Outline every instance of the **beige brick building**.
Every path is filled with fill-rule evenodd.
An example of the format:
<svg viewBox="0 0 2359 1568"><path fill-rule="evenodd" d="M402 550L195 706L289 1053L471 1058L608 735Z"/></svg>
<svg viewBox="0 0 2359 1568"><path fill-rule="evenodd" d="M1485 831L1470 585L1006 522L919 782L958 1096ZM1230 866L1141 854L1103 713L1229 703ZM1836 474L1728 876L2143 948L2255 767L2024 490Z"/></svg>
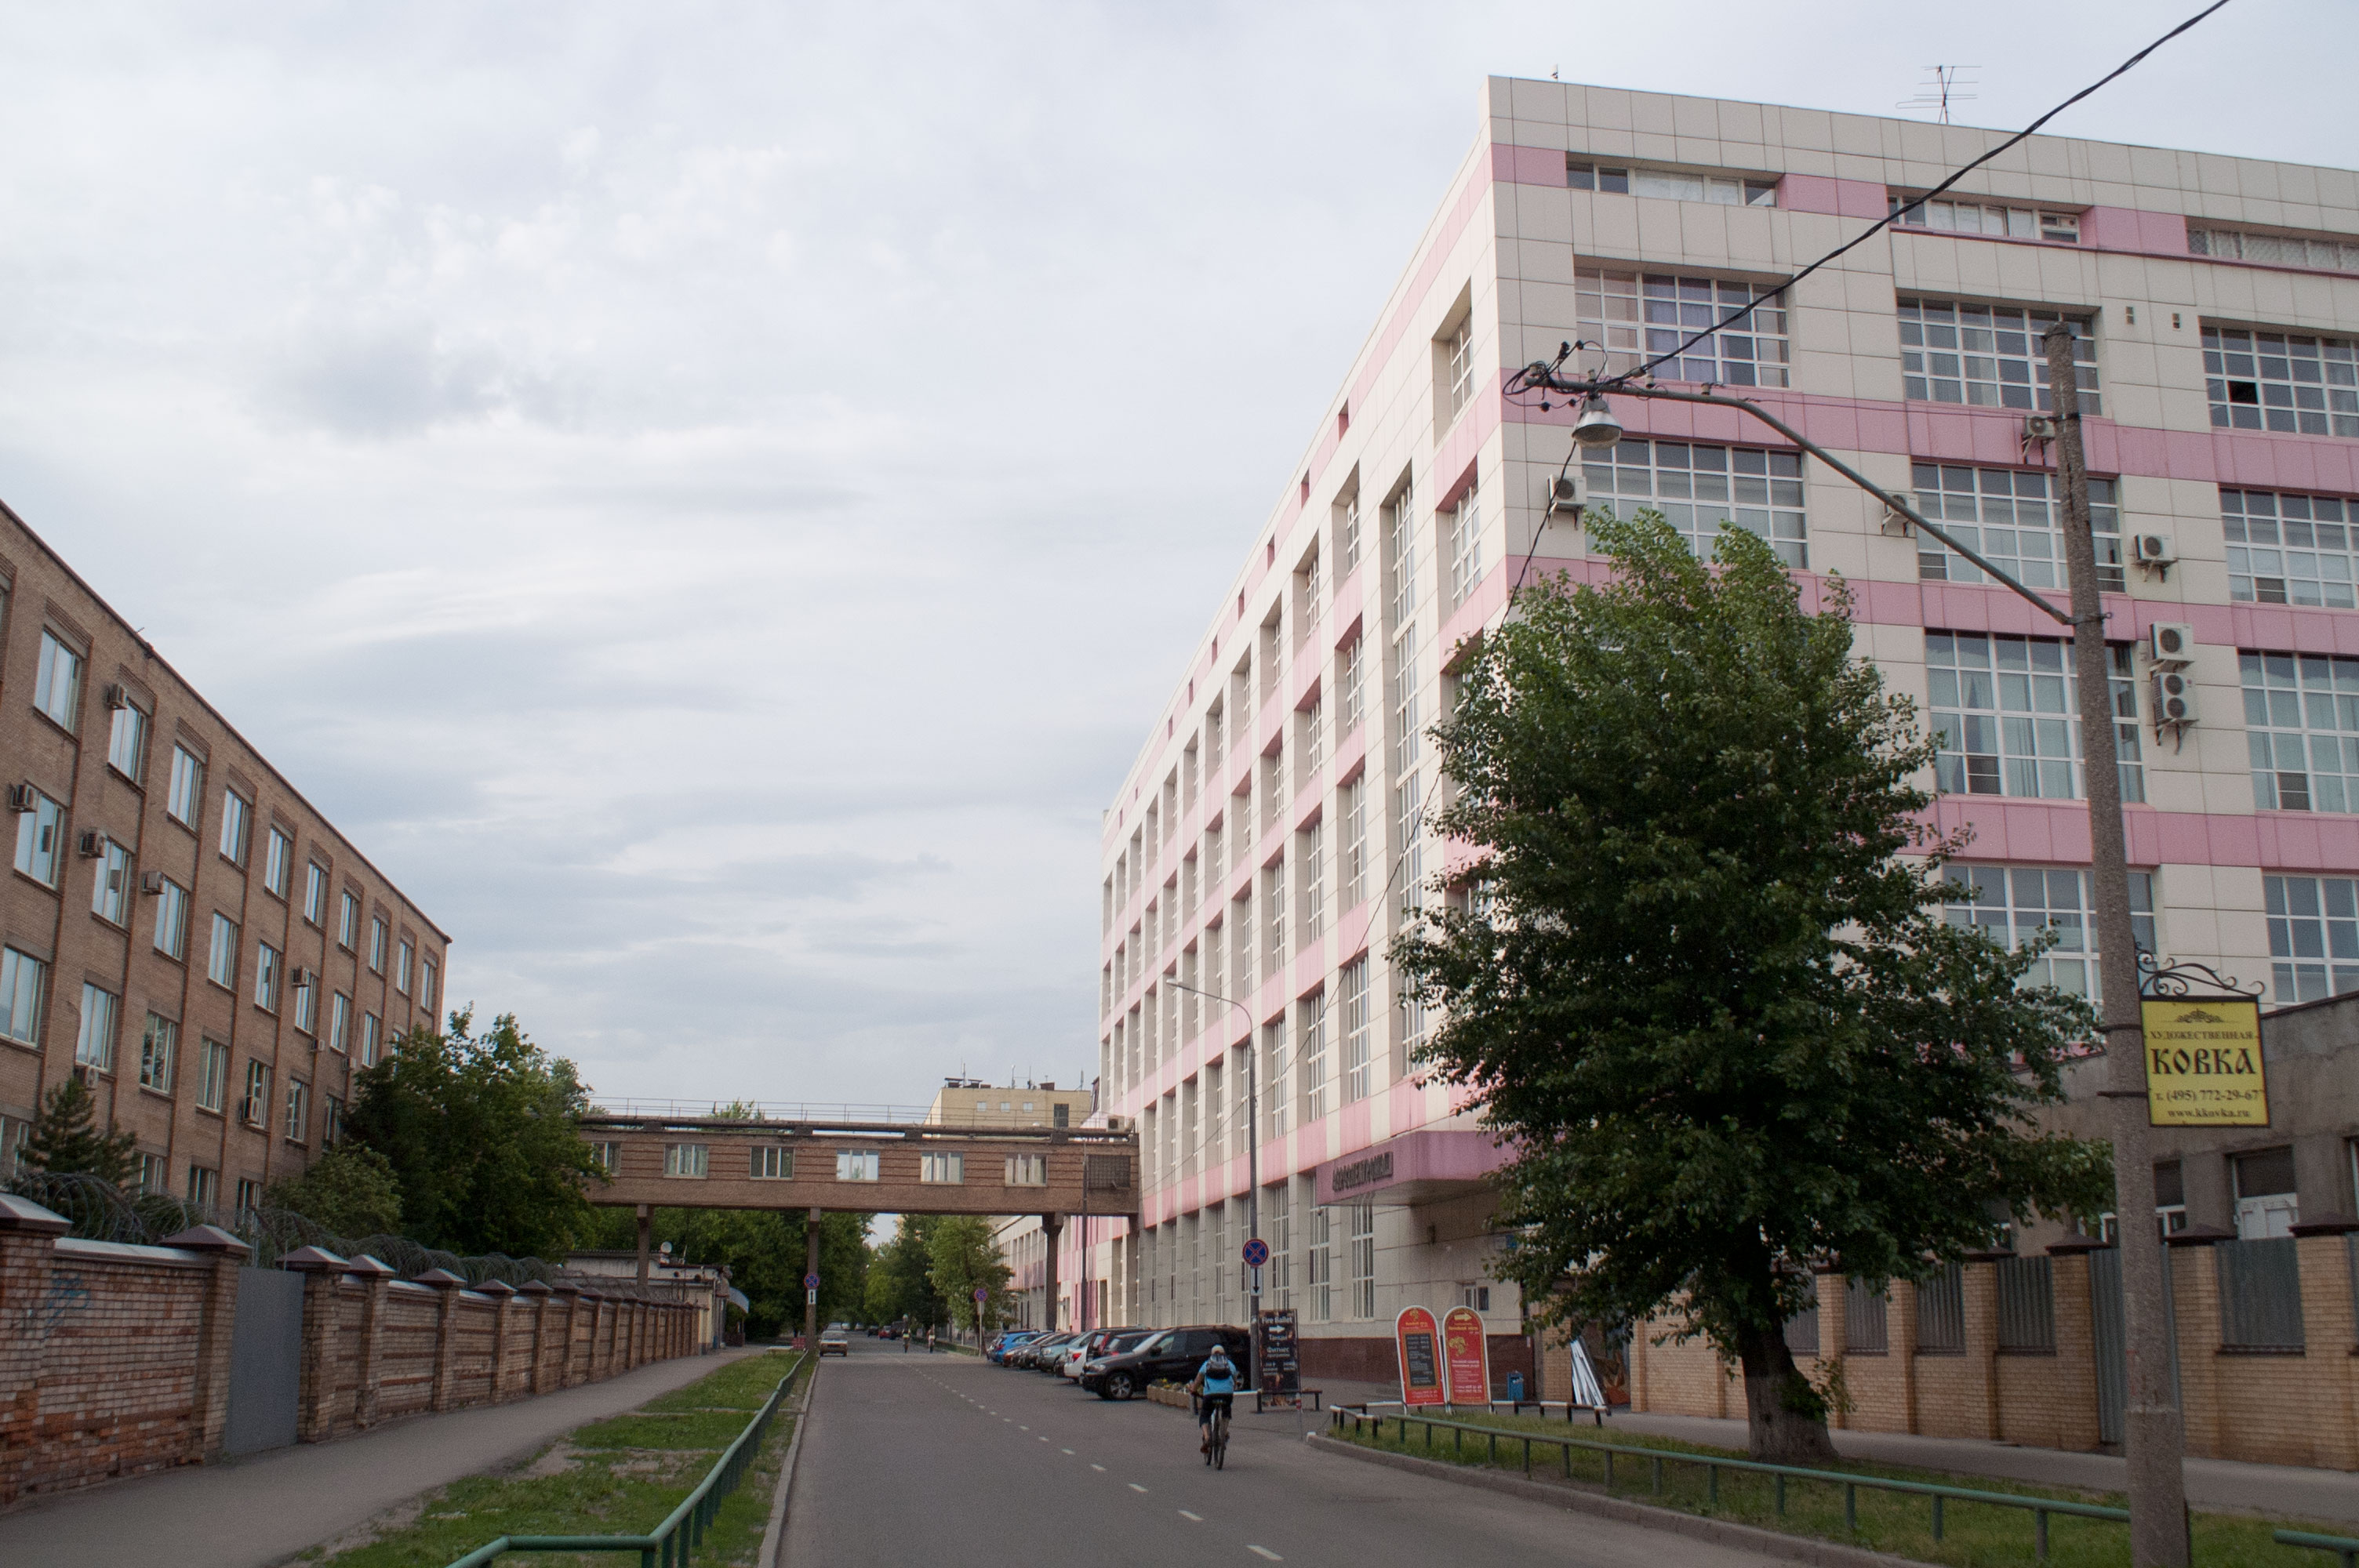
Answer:
<svg viewBox="0 0 2359 1568"><path fill-rule="evenodd" d="M6 783L14 863L0 900L0 1175L11 1172L38 1100L71 1072L84 1072L106 1118L137 1136L141 1186L228 1207L254 1203L268 1182L302 1168L334 1135L356 1073L409 1025L437 1017L450 940L15 514L0 506L0 782Z"/></svg>

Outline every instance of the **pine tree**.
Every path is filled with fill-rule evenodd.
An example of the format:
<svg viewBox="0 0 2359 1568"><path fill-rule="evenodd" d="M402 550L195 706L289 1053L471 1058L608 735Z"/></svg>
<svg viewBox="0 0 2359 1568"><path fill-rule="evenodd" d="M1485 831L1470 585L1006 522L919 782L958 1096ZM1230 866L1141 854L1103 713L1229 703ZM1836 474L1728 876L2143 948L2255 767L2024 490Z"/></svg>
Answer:
<svg viewBox="0 0 2359 1568"><path fill-rule="evenodd" d="M129 1132L103 1132L95 1126L95 1098L78 1076L70 1076L47 1096L20 1154L26 1167L54 1174L90 1174L121 1188L129 1181L136 1165L136 1136Z"/></svg>

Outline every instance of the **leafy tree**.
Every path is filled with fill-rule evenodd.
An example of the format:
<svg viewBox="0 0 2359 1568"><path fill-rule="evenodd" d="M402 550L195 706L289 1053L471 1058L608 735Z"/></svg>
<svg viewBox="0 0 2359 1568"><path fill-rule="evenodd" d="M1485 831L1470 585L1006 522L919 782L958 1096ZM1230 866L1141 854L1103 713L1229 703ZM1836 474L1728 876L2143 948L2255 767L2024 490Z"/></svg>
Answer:
<svg viewBox="0 0 2359 1568"><path fill-rule="evenodd" d="M987 1220L974 1215L937 1217L928 1238L928 1277L957 1325L971 1328L979 1326L978 1306L973 1292L981 1287L1004 1303L1012 1271L999 1254Z"/></svg>
<svg viewBox="0 0 2359 1568"><path fill-rule="evenodd" d="M513 1014L498 1015L484 1034L472 1034L473 1012L453 1012L447 1035L419 1025L397 1040L386 1055L363 1073L346 1127L351 1138L388 1160L400 1185L402 1230L416 1240L461 1253L560 1256L592 1226L589 1187L606 1179L575 1127L587 1098L571 1062L550 1056L522 1033Z"/></svg>
<svg viewBox="0 0 2359 1568"><path fill-rule="evenodd" d="M650 1217L650 1247L670 1242L673 1258L683 1262L717 1264L729 1269L732 1285L748 1297L747 1337L758 1340L801 1330L808 1223L801 1211L658 1208ZM820 1258L821 1322L859 1317L869 1292L870 1260L864 1215L830 1212L822 1217ZM636 1214L627 1208L601 1208L586 1243L612 1250L632 1250L636 1245Z"/></svg>
<svg viewBox="0 0 2359 1568"><path fill-rule="evenodd" d="M346 1140L332 1146L305 1171L274 1184L266 1195L266 1204L294 1211L347 1241L400 1231L402 1221L400 1186L392 1163L379 1152Z"/></svg>
<svg viewBox="0 0 2359 1568"><path fill-rule="evenodd" d="M1501 1269L1554 1322L1629 1322L1664 1311L1677 1337L1701 1335L1744 1371L1752 1454L1782 1462L1830 1459L1825 1396L1794 1368L1782 1326L1807 1302L1811 1264L1827 1260L1868 1283L1918 1277L1995 1239L1995 1215L2101 1211L2111 1190L2105 1146L2033 1133L2029 1110L2060 1098L2060 1058L2094 1027L2087 1004L2046 987L2018 987L2038 946L2013 953L1941 919L1942 865L1962 845L1921 827L1931 797L1918 781L1935 758L1907 697L1886 694L1873 665L1853 657L1848 591L1832 579L1824 611L1811 614L1767 543L1728 529L1707 567L1658 515L1593 528L1614 576L1600 586L1537 585L1469 660L1455 712L1432 731L1457 794L1436 825L1473 851L1452 897L1395 939L1391 954L1421 998L1449 1010L1422 1058L1467 1085L1509 1152L1499 1223L1523 1231Z"/></svg>
<svg viewBox="0 0 2359 1568"><path fill-rule="evenodd" d="M942 1221L940 1217L900 1215L894 1237L878 1249L872 1268L868 1301L871 1315L886 1322L905 1318L919 1327L940 1326L951 1321L947 1301L932 1279L931 1233Z"/></svg>
<svg viewBox="0 0 2359 1568"><path fill-rule="evenodd" d="M136 1165L136 1134L99 1130L95 1121L96 1100L79 1076L70 1075L46 1096L19 1154L26 1167L55 1174L90 1174L121 1188L130 1180Z"/></svg>

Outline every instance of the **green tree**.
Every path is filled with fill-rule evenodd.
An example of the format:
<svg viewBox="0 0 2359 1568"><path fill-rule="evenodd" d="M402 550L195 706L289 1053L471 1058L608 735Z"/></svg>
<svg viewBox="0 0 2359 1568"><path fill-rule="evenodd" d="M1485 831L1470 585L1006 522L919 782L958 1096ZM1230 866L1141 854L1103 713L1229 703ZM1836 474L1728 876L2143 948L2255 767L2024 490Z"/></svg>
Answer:
<svg viewBox="0 0 2359 1568"><path fill-rule="evenodd" d="M670 1242L673 1258L684 1262L722 1265L729 1271L733 1286L748 1297L746 1333L751 1340L800 1331L804 1304L801 1280L806 1271L808 1222L800 1211L659 1208L650 1216L650 1248ZM821 1322L861 1317L869 1293L870 1260L864 1215L831 1212L822 1217L820 1258ZM585 1243L614 1251L636 1250L636 1214L629 1209L602 1208Z"/></svg>
<svg viewBox="0 0 2359 1568"><path fill-rule="evenodd" d="M877 1250L871 1267L868 1303L871 1314L886 1323L905 1318L919 1327L940 1326L951 1321L946 1300L932 1280L931 1234L941 1222L939 1217L906 1215L898 1217L895 1235Z"/></svg>
<svg viewBox="0 0 2359 1568"><path fill-rule="evenodd" d="M1782 1462L1829 1460L1825 1396L1795 1368L1782 1335L1822 1260L1871 1284L1918 1277L1995 1238L1996 1215L2101 1211L2111 1188L2105 1147L2034 1132L2030 1111L2060 1098L2060 1058L2094 1027L2087 1004L2049 988L2018 986L2035 951L2010 952L1940 918L1944 860L1962 845L1921 827L1934 747L1870 663L1853 657L1848 592L1831 579L1823 612L1810 614L1769 546L1745 531L1724 531L1709 568L1656 515L1595 521L1593 535L1614 574L1600 586L1537 585L1469 659L1456 711L1432 731L1457 796L1434 820L1440 833L1473 848L1452 897L1395 939L1391 954L1420 997L1448 1010L1422 1058L1467 1085L1509 1151L1499 1223L1523 1232L1501 1268L1555 1322L1637 1322L1665 1311L1676 1337L1701 1335L1743 1369L1753 1454Z"/></svg>
<svg viewBox="0 0 2359 1568"><path fill-rule="evenodd" d="M45 1097L19 1155L26 1167L54 1174L89 1174L120 1187L129 1182L136 1164L136 1136L129 1132L101 1131L96 1125L96 1100L79 1076L70 1075Z"/></svg>
<svg viewBox="0 0 2359 1568"><path fill-rule="evenodd" d="M498 1015L485 1033L473 1035L472 1011L452 1014L447 1035L419 1025L397 1040L386 1056L363 1073L346 1127L350 1137L388 1160L400 1184L403 1231L417 1240L461 1253L501 1252L558 1258L592 1226L589 1190L606 1177L575 1128L587 1098L571 1062L549 1055L521 1032L513 1014Z"/></svg>
<svg viewBox="0 0 2359 1568"><path fill-rule="evenodd" d="M402 1223L400 1186L393 1166L383 1153L347 1140L332 1146L302 1173L275 1183L265 1195L266 1204L293 1211L349 1242L377 1235L398 1233Z"/></svg>
<svg viewBox="0 0 2359 1568"><path fill-rule="evenodd" d="M928 1236L928 1277L957 1326L975 1329L983 1320L973 1292L982 1288L1004 1305L1011 1271L999 1253L987 1219L973 1216L939 1217Z"/></svg>

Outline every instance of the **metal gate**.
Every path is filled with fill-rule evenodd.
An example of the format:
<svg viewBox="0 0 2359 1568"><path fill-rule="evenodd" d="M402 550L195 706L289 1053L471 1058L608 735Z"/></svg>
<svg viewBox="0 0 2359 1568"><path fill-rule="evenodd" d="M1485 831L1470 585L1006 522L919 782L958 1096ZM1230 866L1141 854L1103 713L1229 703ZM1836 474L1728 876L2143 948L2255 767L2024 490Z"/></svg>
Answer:
<svg viewBox="0 0 2359 1568"><path fill-rule="evenodd" d="M235 1322L234 1325L224 1443L226 1454L241 1454L292 1444L297 1436L304 1280L300 1273L249 1267L239 1270Z"/></svg>

